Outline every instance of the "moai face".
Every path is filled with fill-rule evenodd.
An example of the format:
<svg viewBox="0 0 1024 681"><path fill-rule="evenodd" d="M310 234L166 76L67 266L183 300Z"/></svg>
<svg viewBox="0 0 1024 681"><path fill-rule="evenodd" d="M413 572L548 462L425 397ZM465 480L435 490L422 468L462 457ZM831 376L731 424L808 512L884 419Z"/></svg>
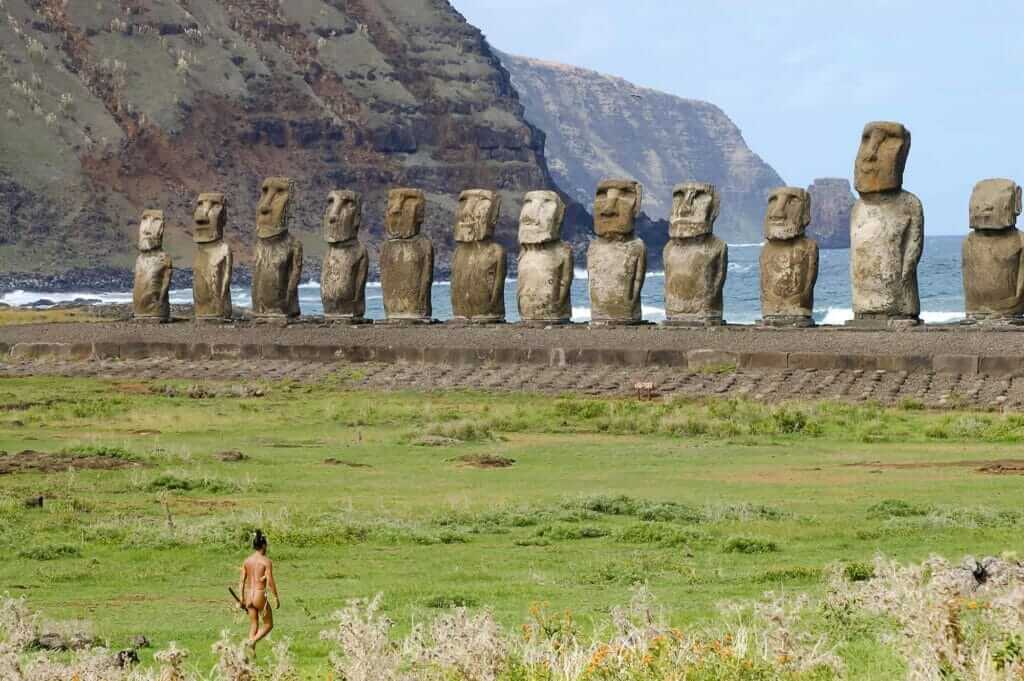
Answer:
<svg viewBox="0 0 1024 681"><path fill-rule="evenodd" d="M764 233L766 238L770 240L787 240L802 236L810 220L811 213L810 196L804 189L793 187L781 187L772 191L769 197L764 223Z"/></svg>
<svg viewBox="0 0 1024 681"><path fill-rule="evenodd" d="M261 189L261 194L257 211L257 237L262 238L271 238L279 235L287 231L291 211L290 207L294 192L294 180L284 177L271 177L264 180Z"/></svg>
<svg viewBox="0 0 1024 681"><path fill-rule="evenodd" d="M361 199L357 193L349 190L335 190L328 193L328 203L323 220L323 238L328 243L340 243L356 238L361 224Z"/></svg>
<svg viewBox="0 0 1024 681"><path fill-rule="evenodd" d="M164 229L164 214L162 210L147 210L143 212L139 232L138 249L143 252L158 250L162 247L162 240Z"/></svg>
<svg viewBox="0 0 1024 681"><path fill-rule="evenodd" d="M706 183L688 182L676 186L673 190L673 202L669 233L670 238L691 238L712 233L714 223L720 212L720 197L714 185Z"/></svg>
<svg viewBox="0 0 1024 681"><path fill-rule="evenodd" d="M463 191L460 195L458 205L454 238L456 242L468 242L481 241L492 237L500 214L501 198L496 192L488 190L474 189Z"/></svg>
<svg viewBox="0 0 1024 681"><path fill-rule="evenodd" d="M195 243L208 243L218 241L223 237L223 232L227 219L227 209L224 195L220 193L201 193L197 199L193 217L194 222L193 239Z"/></svg>
<svg viewBox="0 0 1024 681"><path fill-rule="evenodd" d="M641 210L643 188L639 183L631 180L604 180L599 184L596 195L594 210L594 230L599 237L611 237L629 235L634 231L634 223Z"/></svg>
<svg viewBox="0 0 1024 681"><path fill-rule="evenodd" d="M1010 179L986 179L975 184L970 200L970 228L978 230L1001 230L1016 226L1017 217L1022 213L1022 188Z"/></svg>
<svg viewBox="0 0 1024 681"><path fill-rule="evenodd" d="M865 126L855 164L855 188L860 194L898 190L902 188L904 171L911 144L911 134L902 124L893 122L871 122Z"/></svg>
<svg viewBox="0 0 1024 681"><path fill-rule="evenodd" d="M424 217L425 207L425 194L418 189L398 188L389 191L385 220L386 237L394 239L410 238L419 234Z"/></svg>
<svg viewBox="0 0 1024 681"><path fill-rule="evenodd" d="M560 240L561 235L561 228L565 212L565 205L560 196L554 191L532 191L525 194L520 217L518 239L520 244L537 244Z"/></svg>

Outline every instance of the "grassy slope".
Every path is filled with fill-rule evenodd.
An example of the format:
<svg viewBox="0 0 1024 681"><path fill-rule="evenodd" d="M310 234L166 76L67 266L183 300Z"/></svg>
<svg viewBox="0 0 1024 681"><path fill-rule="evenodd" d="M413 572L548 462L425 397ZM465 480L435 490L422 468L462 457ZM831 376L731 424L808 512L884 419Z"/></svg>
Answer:
<svg viewBox="0 0 1024 681"><path fill-rule="evenodd" d="M631 581L644 578L680 625L714 618L714 603L775 588L818 590L817 570L834 561L863 561L880 551L904 559L994 553L1018 549L1022 519L1017 510L1024 477L983 475L971 467L884 468L852 465L867 462L932 462L992 459L1019 456L1024 420L1014 417L835 406L772 409L744 403L666 404L453 393L426 395L345 392L344 379L322 386L268 385L265 397L197 399L151 394L151 384L39 378L0 381L0 450L60 451L84 446L121 448L148 463L144 469L0 476L0 591L25 595L51 619L86 619L116 647L142 632L158 647L177 639L208 669L209 645L224 626L244 630L224 588L236 582L247 530L259 525L268 532L284 601L277 633L293 637L298 662L308 671L323 669L328 648L316 637L345 599L384 591L388 611L402 626L429 613L432 600L492 606L503 625L515 626L526 618L531 603L544 602L588 620L627 600ZM686 505L636 508L623 516L579 509L593 495L627 495L634 500L671 501ZM887 663L864 641L847 647L853 679ZM451 461L466 454L495 454L516 459L510 468L476 469ZM734 535L776 542L778 551L749 554L723 550ZM421 447L409 442L425 432L461 436L471 441L451 447ZM211 455L229 447L247 453L249 461L223 464ZM43 510L22 508L21 500L39 493L49 497ZM868 509L887 498L908 503L879 514ZM65 545L77 555L41 560ZM369 467L323 464L328 456ZM643 521L643 510L669 521ZM196 490L167 491L182 481Z"/></svg>

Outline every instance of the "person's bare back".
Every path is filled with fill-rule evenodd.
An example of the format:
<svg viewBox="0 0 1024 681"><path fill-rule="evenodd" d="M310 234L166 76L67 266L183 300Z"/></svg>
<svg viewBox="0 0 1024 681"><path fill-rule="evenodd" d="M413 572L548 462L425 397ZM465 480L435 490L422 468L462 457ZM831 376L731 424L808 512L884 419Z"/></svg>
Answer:
<svg viewBox="0 0 1024 681"><path fill-rule="evenodd" d="M239 589L243 607L249 615L250 623L249 645L254 653L256 643L266 637L273 628L273 615L268 596L268 591L274 596L275 608L280 609L280 601L274 576L272 561L266 556L267 546L266 537L257 529L253 544L254 552L242 563Z"/></svg>

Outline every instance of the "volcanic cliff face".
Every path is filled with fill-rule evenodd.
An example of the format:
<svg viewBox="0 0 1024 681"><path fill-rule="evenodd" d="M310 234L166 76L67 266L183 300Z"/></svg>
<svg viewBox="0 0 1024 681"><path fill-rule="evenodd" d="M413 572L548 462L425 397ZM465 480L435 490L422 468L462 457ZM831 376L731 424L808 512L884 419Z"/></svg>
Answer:
<svg viewBox="0 0 1024 681"><path fill-rule="evenodd" d="M298 182L292 225L314 262L324 250L318 227L329 189L350 188L364 193L364 240L380 242L386 189L402 185L421 187L428 195L426 231L436 240L439 273L446 271L452 247L451 220L459 190L473 186L501 191L506 205L498 237L513 243L520 196L527 190L553 187L543 156L543 134L528 123L507 74L480 34L442 0L1 0L5 19L0 26L0 257L0 270L58 272L73 267L131 264L140 212L147 207L163 207L168 217L165 244L179 267L190 267L194 251L190 236L192 203L199 191L224 191L229 201L228 238L236 243L242 263L250 257L259 184L264 175L288 175Z"/></svg>
<svg viewBox="0 0 1024 681"><path fill-rule="evenodd" d="M808 230L808 235L817 240L821 248L833 249L850 248L850 214L856 199L852 192L849 180L841 178L816 178L807 190L811 196L812 218Z"/></svg>
<svg viewBox="0 0 1024 681"><path fill-rule="evenodd" d="M785 184L778 174L747 147L738 128L717 106L701 101L685 99L633 85L627 81L579 68L515 56L499 54L524 105L527 119L547 133L546 158L552 175L559 186L576 200L590 207L597 182L604 177L630 177L645 185L644 211L656 220L670 217L673 185L689 180L715 183L722 195L721 214L716 224L716 233L731 243L762 241L762 223L769 191Z"/></svg>

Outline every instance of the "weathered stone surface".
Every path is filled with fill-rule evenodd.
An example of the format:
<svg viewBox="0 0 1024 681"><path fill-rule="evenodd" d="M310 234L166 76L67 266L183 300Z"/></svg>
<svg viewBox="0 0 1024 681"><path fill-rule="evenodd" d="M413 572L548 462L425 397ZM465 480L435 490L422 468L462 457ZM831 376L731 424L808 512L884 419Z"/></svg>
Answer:
<svg viewBox="0 0 1024 681"><path fill-rule="evenodd" d="M292 201L294 197L294 180L282 177L270 177L263 182L257 213L257 242L255 248L252 288L253 313L258 318L294 318L300 315L298 292L302 268L303 248L301 243L288 232Z"/></svg>
<svg viewBox="0 0 1024 681"><path fill-rule="evenodd" d="M921 203L915 195L902 190L903 174L911 142L910 132L899 123L875 122L865 126L855 165L855 185L860 196L851 213L851 278L854 320L919 323L920 303L918 291L917 270L923 247L924 218Z"/></svg>
<svg viewBox="0 0 1024 681"><path fill-rule="evenodd" d="M812 326L814 288L818 274L818 244L804 235L811 216L811 198L805 190L793 187L782 187L773 191L769 198L764 224L766 241L760 255L760 276L763 323L770 326Z"/></svg>
<svg viewBox="0 0 1024 681"><path fill-rule="evenodd" d="M164 226L164 215L162 210L147 210L143 214L140 226L138 246L140 253L136 260L133 289L133 315L136 319L167 321L170 316L169 291L172 272L171 258L162 249Z"/></svg>
<svg viewBox="0 0 1024 681"><path fill-rule="evenodd" d="M691 182L676 186L673 192L672 218L669 227L670 239L662 251L665 277L666 325L721 325L723 312L723 290L728 270L728 248L726 243L712 234L715 221L719 214L720 198L716 188L712 184Z"/></svg>
<svg viewBox="0 0 1024 681"><path fill-rule="evenodd" d="M227 207L224 195L220 193L203 193L198 196L193 216L193 239L198 246L193 265L193 283L194 313L197 320L228 319L232 318L232 307L230 285L233 263L233 252L223 237L227 219Z"/></svg>
<svg viewBox="0 0 1024 681"><path fill-rule="evenodd" d="M420 190L406 188L390 190L385 218L386 239L381 247L380 260L381 282L386 321L430 322L432 313L431 290L433 280L434 248L430 239L419 233L425 212L425 197Z"/></svg>
<svg viewBox="0 0 1024 681"><path fill-rule="evenodd" d="M850 215L856 199L852 191L849 180L845 178L820 178L814 180L807 190L811 198L811 219L806 234L817 242L821 249L845 249L850 247Z"/></svg>
<svg viewBox="0 0 1024 681"><path fill-rule="evenodd" d="M573 276L574 260L571 247L561 240L561 228L566 208L560 196L554 191L534 191L526 194L520 216L518 237L520 245L517 267L517 297L520 319L527 323L559 324L571 321L571 288Z"/></svg>
<svg viewBox="0 0 1024 681"><path fill-rule="evenodd" d="M631 180L604 180L598 186L594 209L594 228L597 235L588 248L587 261L593 324L635 324L642 321L641 294L646 272L646 247L642 240L633 236L635 220L641 209L643 191L640 184Z"/></svg>
<svg viewBox="0 0 1024 681"><path fill-rule="evenodd" d="M972 231L964 241L962 249L962 264L966 314L969 319L1003 321L1019 318L1024 314L1024 236L1016 227L1017 217L1021 212L1021 189L1013 180L989 179L976 184L971 196L969 214Z"/></svg>
<svg viewBox="0 0 1024 681"><path fill-rule="evenodd" d="M328 204L323 221L323 235L328 244L321 270L321 296L325 317L330 320L345 320L358 321L363 319L365 312L365 289L369 268L368 249L357 239L362 220L362 204L358 193L345 190L336 190L328 193Z"/></svg>
<svg viewBox="0 0 1024 681"><path fill-rule="evenodd" d="M460 195L454 231L456 246L452 265L451 288L451 301L454 320L478 323L493 323L505 321L504 286L507 265L506 249L493 239L495 228L500 217L501 199L497 192L479 189L465 190Z"/></svg>

